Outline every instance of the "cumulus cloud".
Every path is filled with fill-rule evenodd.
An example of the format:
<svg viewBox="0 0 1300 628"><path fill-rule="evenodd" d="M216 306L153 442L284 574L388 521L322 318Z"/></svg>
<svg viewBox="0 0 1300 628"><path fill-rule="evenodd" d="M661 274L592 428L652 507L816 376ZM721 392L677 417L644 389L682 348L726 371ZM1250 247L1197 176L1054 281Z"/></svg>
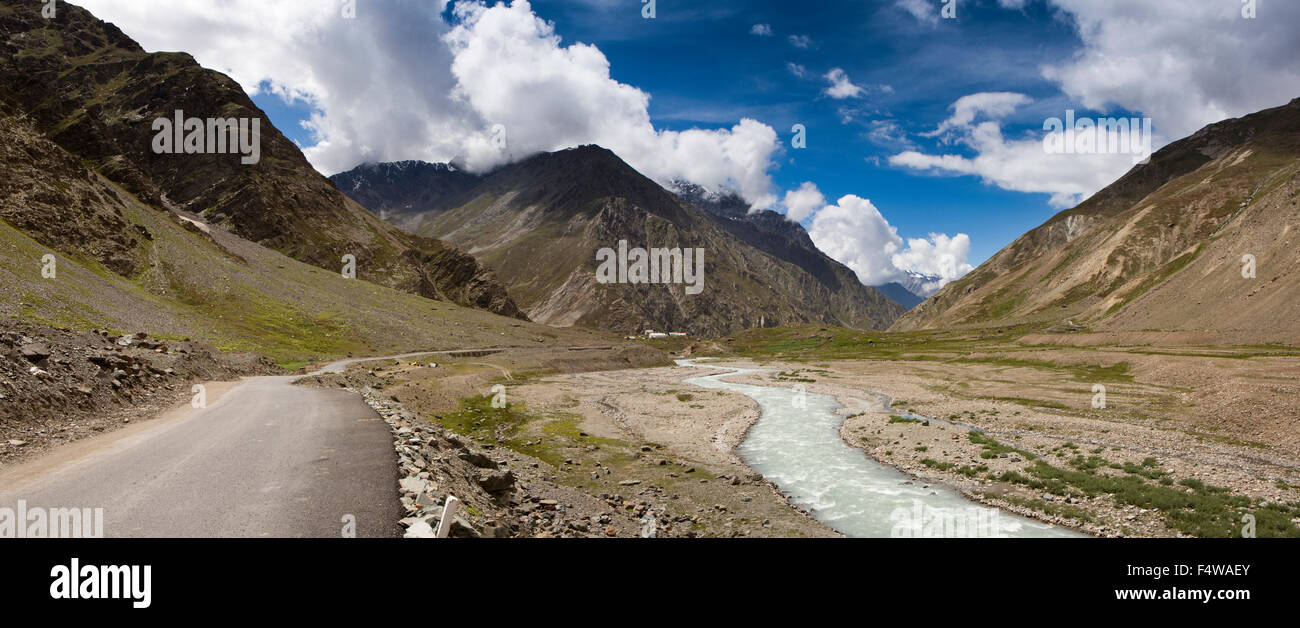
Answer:
<svg viewBox="0 0 1300 628"><path fill-rule="evenodd" d="M1132 156L1127 154L1080 154L1048 153L1040 133L1017 139L1005 138L1000 120L975 121L983 117L1007 115L1028 99L1019 94L993 94L975 94L963 97L952 106L954 113L929 135L944 134L949 141L966 147L975 155L947 154L928 154L915 150L904 151L889 157L890 164L933 174L964 175L978 176L987 183L1009 190L1050 195L1049 203L1056 208L1069 208L1112 182L1133 166Z"/></svg>
<svg viewBox="0 0 1300 628"><path fill-rule="evenodd" d="M785 194L783 203L786 208L786 215L792 222L801 222L815 211L825 207L828 202L815 184L811 182L804 182L798 189L789 191Z"/></svg>
<svg viewBox="0 0 1300 628"><path fill-rule="evenodd" d="M1172 7L1164 0L998 0L1001 7L1020 10L1031 2L1045 2L1075 29L1084 46L1067 61L1043 66L1042 76L1056 84L1078 109L1105 113L1120 109L1152 118L1155 129L1153 149L1190 134L1211 123L1283 104L1300 94L1300 38L1294 37L1294 24L1300 23L1300 2L1260 2L1257 19L1243 19L1241 2L1193 2ZM890 158L891 164L937 174L980 176L985 182L1010 190L1050 194L1052 207L1070 207L1118 178L1133 165L1130 155L1050 154L1043 150L1041 134L1005 139L999 120L1029 100L1021 94L999 92L967 95L952 105L952 115L926 136L967 147L975 156L904 151ZM921 0L898 0L898 5L924 21L933 19L934 6Z"/></svg>
<svg viewBox="0 0 1300 628"><path fill-rule="evenodd" d="M595 143L611 149L643 173L663 183L682 178L714 191L729 186L760 209L776 203L768 173L780 148L774 129L747 118L728 129L657 130L649 120L647 92L612 79L608 60L596 46L563 42L552 24L536 16L527 0L490 6L464 0L453 5L451 24L444 19L447 1L393 0L357 4L355 19L344 19L337 3L308 0L228 0L222 3L177 3L170 0L85 0L82 4L100 17L114 22L150 50L186 50L205 66L226 72L252 94L265 84L278 94L307 101L315 111L306 125L318 143L303 150L316 169L331 174L363 162L417 158L432 161L458 161L474 169L485 169L537 152Z"/></svg>
<svg viewBox="0 0 1300 628"><path fill-rule="evenodd" d="M833 68L823 77L832 85L825 89L824 93L834 99L844 99L861 97L866 92L865 88L855 84L850 80L846 72L841 68Z"/></svg>
<svg viewBox="0 0 1300 628"><path fill-rule="evenodd" d="M772 36L774 32L770 24L755 24L751 29L751 34L758 36Z"/></svg>
<svg viewBox="0 0 1300 628"><path fill-rule="evenodd" d="M978 115L982 115L995 119L1000 119L1012 113L1017 107L1032 102L1030 98L1023 94L1007 92L982 92L961 97L948 108L954 113L940 124L935 131L921 134L927 137L940 136L953 129L968 128Z"/></svg>
<svg viewBox="0 0 1300 628"><path fill-rule="evenodd" d="M808 234L820 250L852 269L863 284L880 285L904 279L908 271L938 277L923 288L928 296L950 282L968 273L973 268L966 262L970 245L969 237L963 233L951 238L944 234L930 234L929 238L908 239L904 247L904 241L870 200L854 195L842 196L834 205L827 205L815 213ZM814 194L822 196L811 184L805 183L799 190L807 200ZM787 194L787 207L790 199L792 192Z"/></svg>
<svg viewBox="0 0 1300 628"><path fill-rule="evenodd" d="M787 69L793 74L798 77L802 78L807 75L807 71L805 66L791 62L787 62Z"/></svg>
<svg viewBox="0 0 1300 628"><path fill-rule="evenodd" d="M1244 19L1241 1L1181 2L1173 6L1165 0L1046 0L1063 12L1083 40L1083 49L1069 61L1044 67L1043 76L1057 83L1066 94L1087 108L1102 111L1114 106L1150 115L1160 133L1168 139L1184 138L1207 124L1286 103L1300 93L1300 40L1295 30L1300 21L1300 1L1259 1L1256 19Z"/></svg>
<svg viewBox="0 0 1300 628"><path fill-rule="evenodd" d="M808 35L790 35L787 40L795 47L803 49L810 49L813 45L813 40Z"/></svg>
<svg viewBox="0 0 1300 628"><path fill-rule="evenodd" d="M951 238L945 234L931 233L928 238L909 238L907 248L891 256L891 261L896 268L937 278L937 280L925 283L922 288L926 296L934 293L948 283L969 273L974 267L967 262L970 248L969 235L961 233Z"/></svg>

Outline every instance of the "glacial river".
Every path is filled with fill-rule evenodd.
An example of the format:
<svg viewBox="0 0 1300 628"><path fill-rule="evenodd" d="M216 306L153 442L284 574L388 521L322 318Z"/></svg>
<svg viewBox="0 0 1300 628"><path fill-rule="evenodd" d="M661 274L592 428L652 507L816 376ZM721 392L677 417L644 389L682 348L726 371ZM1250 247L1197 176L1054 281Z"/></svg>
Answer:
<svg viewBox="0 0 1300 628"><path fill-rule="evenodd" d="M953 490L909 478L900 471L872 460L862 451L849 445L840 437L839 429L846 417L834 412L842 406L831 396L803 392L801 400L792 388L747 385L721 381L725 377L761 371L715 366L693 360L678 360L677 365L721 369L721 374L685 379L686 383L706 388L730 390L751 397L760 405L761 415L737 450L744 462L787 494L792 503L835 530L851 537L1083 537L1080 533L971 502Z"/></svg>

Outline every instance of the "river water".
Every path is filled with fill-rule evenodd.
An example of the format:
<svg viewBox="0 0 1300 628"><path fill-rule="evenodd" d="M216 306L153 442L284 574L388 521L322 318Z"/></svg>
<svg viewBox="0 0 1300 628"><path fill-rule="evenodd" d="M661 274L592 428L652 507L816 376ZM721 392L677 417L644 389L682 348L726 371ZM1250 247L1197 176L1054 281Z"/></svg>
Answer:
<svg viewBox="0 0 1300 628"><path fill-rule="evenodd" d="M835 530L851 537L1073 537L1086 536L1077 532L971 502L953 490L909 478L900 471L872 460L862 450L849 446L838 433L845 417L834 412L842 406L832 396L797 392L791 388L746 385L722 381L723 377L761 371L701 364L696 360L678 360L677 365L721 369L721 374L685 379L686 383L706 388L730 390L751 397L760 405L761 415L737 450L743 462L785 491L791 502Z"/></svg>

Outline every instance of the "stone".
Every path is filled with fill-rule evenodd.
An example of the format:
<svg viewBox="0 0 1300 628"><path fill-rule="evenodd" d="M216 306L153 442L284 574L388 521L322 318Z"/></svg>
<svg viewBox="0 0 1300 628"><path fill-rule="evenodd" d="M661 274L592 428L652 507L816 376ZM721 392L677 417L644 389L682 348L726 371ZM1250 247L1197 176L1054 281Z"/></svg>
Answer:
<svg viewBox="0 0 1300 628"><path fill-rule="evenodd" d="M51 354L48 346L43 343L29 343L21 346L20 350L22 357L35 364L42 364L49 358Z"/></svg>
<svg viewBox="0 0 1300 628"><path fill-rule="evenodd" d="M488 472L480 474L478 481L479 485L486 491L490 493L496 493L510 490L515 485L515 478L512 471L506 470L507 471Z"/></svg>
<svg viewBox="0 0 1300 628"><path fill-rule="evenodd" d="M403 491L409 493L422 494L428 489L429 485L428 481L417 477L408 477L400 480L399 485Z"/></svg>
<svg viewBox="0 0 1300 628"><path fill-rule="evenodd" d="M474 528L472 524L460 516L456 516L453 521L448 535L453 538L480 538L480 533Z"/></svg>
<svg viewBox="0 0 1300 628"><path fill-rule="evenodd" d="M427 493L422 492L418 494L417 498L415 500L415 505L423 509L428 509L440 506L437 500Z"/></svg>
<svg viewBox="0 0 1300 628"><path fill-rule="evenodd" d="M8 441L9 446L19 447L27 445L27 441L16 439L12 439Z"/></svg>
<svg viewBox="0 0 1300 628"><path fill-rule="evenodd" d="M419 520L412 524L404 533L403 538L435 538L435 533L432 527L425 520Z"/></svg>
<svg viewBox="0 0 1300 628"><path fill-rule="evenodd" d="M470 451L463 451L457 456L461 459L480 469L498 469L498 464L482 453Z"/></svg>

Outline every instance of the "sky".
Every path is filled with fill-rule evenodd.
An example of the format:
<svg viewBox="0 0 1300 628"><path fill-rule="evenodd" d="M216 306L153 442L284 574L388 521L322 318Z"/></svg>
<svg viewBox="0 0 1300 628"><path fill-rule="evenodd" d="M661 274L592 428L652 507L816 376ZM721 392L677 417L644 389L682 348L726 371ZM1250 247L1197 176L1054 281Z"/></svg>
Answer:
<svg viewBox="0 0 1300 628"><path fill-rule="evenodd" d="M736 191L756 208L777 210L805 226L820 249L849 266L869 286L899 280L909 271L934 276L927 293L968 272L1019 236L1112 182L1142 159L1131 151L1090 151L1077 137L1085 131L1050 126L1051 119L1132 117L1147 120L1153 150L1209 124L1282 104L1300 95L1300 3L1293 0L815 0L517 0L491 3L474 0L74 0L119 27L149 50L188 51L204 66L229 74L326 176L366 162L412 159L455 162L482 171L538 152L596 142L661 184L684 179L716 192Z"/></svg>

